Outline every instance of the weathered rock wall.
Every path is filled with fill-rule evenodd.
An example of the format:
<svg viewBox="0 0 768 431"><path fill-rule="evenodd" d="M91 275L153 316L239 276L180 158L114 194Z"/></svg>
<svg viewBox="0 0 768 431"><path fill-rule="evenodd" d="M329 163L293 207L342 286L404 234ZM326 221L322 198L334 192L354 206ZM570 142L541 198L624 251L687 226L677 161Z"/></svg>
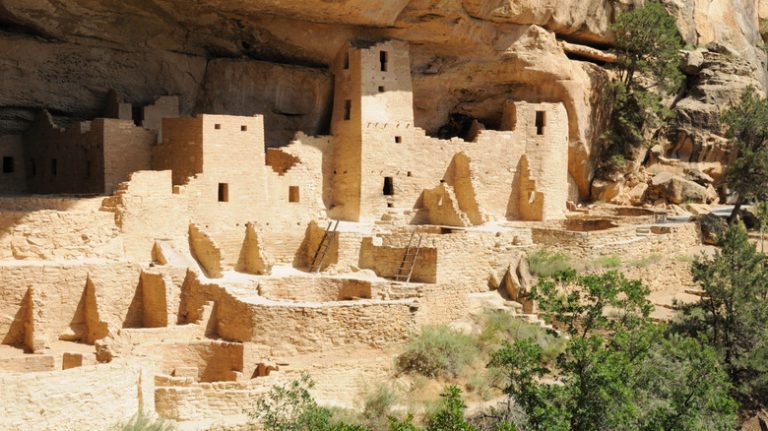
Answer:
<svg viewBox="0 0 768 431"><path fill-rule="evenodd" d="M151 103L156 95L179 94L182 115L202 110L225 114L265 114L267 142L271 147L286 144L297 129L313 135L327 132L331 90L328 68L342 43L350 39L398 38L411 42L416 125L436 134L450 113L461 113L478 119L491 128L498 126L504 100L510 97L539 102L564 102L569 115L570 149L569 171L583 198L588 193L596 152L595 145L605 119L603 91L608 74L599 65L567 58L557 38L605 49L612 41L610 25L618 9L641 1L468 0L326 1L239 1L203 0L192 4L178 0L139 0L128 3L111 0L74 0L66 2L47 2L40 0L1 0L0 9L0 135L24 131L37 108L50 108L55 118L63 121L100 115L107 89L114 88L131 103ZM668 7L677 16L682 35L691 47L709 47L709 53L727 53L730 57L706 58L700 72L693 73L679 105L678 124L668 133L673 146L681 142L695 148L686 160L699 158L709 145L722 145L710 120L747 85L765 88L765 55L760 48L760 19L768 15L768 6L756 0L666 0Z"/></svg>

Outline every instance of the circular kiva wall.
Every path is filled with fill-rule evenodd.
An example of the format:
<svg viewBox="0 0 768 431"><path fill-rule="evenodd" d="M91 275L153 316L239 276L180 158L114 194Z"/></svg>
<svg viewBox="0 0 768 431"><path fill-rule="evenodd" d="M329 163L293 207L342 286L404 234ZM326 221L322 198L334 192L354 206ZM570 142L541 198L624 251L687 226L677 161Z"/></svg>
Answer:
<svg viewBox="0 0 768 431"><path fill-rule="evenodd" d="M269 299L276 300L310 301L315 302L322 302L361 299L371 299L372 283L364 280L339 278L319 277L288 277L284 278L265 279L259 283L259 294Z"/></svg>

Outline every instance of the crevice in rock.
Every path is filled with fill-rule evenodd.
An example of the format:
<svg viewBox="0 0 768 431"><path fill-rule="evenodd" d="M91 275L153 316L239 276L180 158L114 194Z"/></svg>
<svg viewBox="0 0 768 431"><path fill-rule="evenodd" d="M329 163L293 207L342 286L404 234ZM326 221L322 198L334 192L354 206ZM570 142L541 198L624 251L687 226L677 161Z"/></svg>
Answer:
<svg viewBox="0 0 768 431"><path fill-rule="evenodd" d="M571 52L566 51L565 54L567 58L571 60L591 63L601 67L605 66L609 63L595 59L595 58Z"/></svg>
<svg viewBox="0 0 768 431"><path fill-rule="evenodd" d="M10 34L31 36L47 40L48 41L58 41L58 39L34 26L23 24L13 20L10 13L8 12L6 8L0 5L0 32Z"/></svg>

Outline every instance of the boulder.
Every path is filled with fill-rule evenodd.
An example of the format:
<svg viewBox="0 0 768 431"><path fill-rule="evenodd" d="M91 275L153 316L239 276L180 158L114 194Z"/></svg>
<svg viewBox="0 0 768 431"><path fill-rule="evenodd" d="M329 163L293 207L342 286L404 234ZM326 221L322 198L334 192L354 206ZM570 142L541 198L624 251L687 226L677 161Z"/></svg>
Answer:
<svg viewBox="0 0 768 431"><path fill-rule="evenodd" d="M639 183L632 188L628 193L628 197L632 205L641 205L644 201L646 193L649 187L647 183Z"/></svg>
<svg viewBox="0 0 768 431"><path fill-rule="evenodd" d="M488 280L488 284L489 290L495 290L499 288L501 284L501 281L497 273L493 271L489 273Z"/></svg>
<svg viewBox="0 0 768 431"><path fill-rule="evenodd" d="M517 262L510 264L507 268L501 281L499 288L513 301L519 302L519 298L524 294L521 284L516 271Z"/></svg>
<svg viewBox="0 0 768 431"><path fill-rule="evenodd" d="M708 203L712 201L712 197L706 187L672 173L666 172L661 172L652 179L649 185L648 192L649 198L654 200L661 199L673 204L690 203Z"/></svg>
<svg viewBox="0 0 768 431"><path fill-rule="evenodd" d="M697 75L701 70L704 60L703 49L700 48L693 51L687 52L686 59L682 67L682 71L687 75Z"/></svg>
<svg viewBox="0 0 768 431"><path fill-rule="evenodd" d="M689 213L695 216L698 216L710 213L712 209L708 205L702 204L689 203L684 206L684 209Z"/></svg>
<svg viewBox="0 0 768 431"><path fill-rule="evenodd" d="M714 179L709 175L697 169L690 169L686 171L685 178L696 183L705 187L709 185L714 183Z"/></svg>
<svg viewBox="0 0 768 431"><path fill-rule="evenodd" d="M525 313L533 313L535 309L534 301L529 298L529 293L534 285L534 280L530 270L527 258L522 256L518 256L508 265L499 284L499 288L509 299L522 305L522 311ZM492 285L494 276L488 283Z"/></svg>
<svg viewBox="0 0 768 431"><path fill-rule="evenodd" d="M520 259L516 271L521 287L525 293L529 293L533 286L533 277L530 271L530 267L528 261L526 257Z"/></svg>
<svg viewBox="0 0 768 431"><path fill-rule="evenodd" d="M618 182L603 180L596 180L592 183L592 197L597 200L607 202L611 201L621 193L623 186L623 182Z"/></svg>
<svg viewBox="0 0 768 431"><path fill-rule="evenodd" d="M700 230L702 243L710 245L717 245L718 239L727 229L728 226L726 220L713 214L709 213L698 216L696 220Z"/></svg>

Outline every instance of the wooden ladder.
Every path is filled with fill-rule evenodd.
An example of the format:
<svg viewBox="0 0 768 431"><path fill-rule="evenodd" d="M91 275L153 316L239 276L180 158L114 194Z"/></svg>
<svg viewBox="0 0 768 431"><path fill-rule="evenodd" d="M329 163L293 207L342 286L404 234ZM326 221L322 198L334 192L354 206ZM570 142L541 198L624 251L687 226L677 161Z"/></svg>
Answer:
<svg viewBox="0 0 768 431"><path fill-rule="evenodd" d="M329 223L319 244L310 266L310 272L314 272L319 273L324 259L334 240L338 235L338 229L339 221L331 220Z"/></svg>
<svg viewBox="0 0 768 431"><path fill-rule="evenodd" d="M422 241L422 234L417 237L415 248L413 245L416 232L415 229L411 235L398 271L395 277L395 280L403 282L410 283L411 278L414 270L416 261L419 254Z"/></svg>

